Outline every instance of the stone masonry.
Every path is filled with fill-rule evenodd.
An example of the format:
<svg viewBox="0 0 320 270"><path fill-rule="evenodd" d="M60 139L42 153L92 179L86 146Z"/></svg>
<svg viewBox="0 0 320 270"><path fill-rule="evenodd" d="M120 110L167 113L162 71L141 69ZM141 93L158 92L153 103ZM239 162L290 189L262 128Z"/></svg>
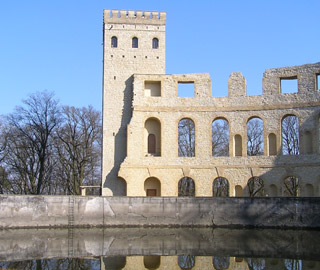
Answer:
<svg viewBox="0 0 320 270"><path fill-rule="evenodd" d="M320 96L319 85L320 63L266 70L263 76L263 95L246 96L246 81L241 73L231 73L228 83L228 97L211 97L211 80L208 73L197 74L165 75L165 33L166 13L105 10L104 16L103 149L102 195L146 196L148 188L156 190L156 196L178 196L178 181L184 177L193 178L195 185L195 195L201 197L212 196L212 183L218 177L225 177L229 183L230 196L236 196L236 189L243 190L243 196L247 195L247 183L250 178L256 176L263 180L267 196L283 196L283 180L291 175L300 179L300 196L320 196L320 145L319 141L320 115ZM288 115L296 116L299 122L300 155L282 155L281 122ZM217 119L226 119L229 125L229 157L212 157L212 138L211 130L212 122ZM246 123L255 116L263 120L264 156L247 156ZM195 157L178 157L178 122L185 118L193 120L195 127ZM178 97L178 83L194 83L194 97ZM296 93L282 93L280 82L285 79L293 79L297 81L298 89ZM155 139L156 155L149 155L148 150L148 137L151 133ZM138 38L138 48L133 48L133 38ZM154 39L158 40L158 46L153 45ZM116 48L113 42L116 37Z"/></svg>

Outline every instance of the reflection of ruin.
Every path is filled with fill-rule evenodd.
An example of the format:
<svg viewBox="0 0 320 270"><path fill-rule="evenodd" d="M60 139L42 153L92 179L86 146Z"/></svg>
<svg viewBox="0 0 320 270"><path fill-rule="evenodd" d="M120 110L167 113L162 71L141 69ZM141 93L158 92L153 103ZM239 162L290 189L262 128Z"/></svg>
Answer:
<svg viewBox="0 0 320 270"><path fill-rule="evenodd" d="M191 186L195 196L209 196L223 194L229 196L320 196L320 146L319 142L320 102L319 80L320 63L285 68L269 69L264 73L262 86L263 94L256 96L246 96L246 79L239 73L231 73L228 83L228 97L213 98L211 94L211 80L208 74L165 75L165 33L166 13L149 13L106 10L104 16L104 66L103 195L152 196L177 196L185 192L178 188L182 180L181 187ZM259 147L255 147L255 141L248 135L254 124L261 130ZM193 93L191 97L178 97L179 86L193 86ZM288 81L296 83L295 93L284 93L283 85ZM221 140L217 140L217 128L224 130ZM214 190L223 185L224 191Z"/></svg>
<svg viewBox="0 0 320 270"><path fill-rule="evenodd" d="M170 269L175 270L185 270L189 269L196 270L210 269L215 270L248 270L252 269L256 270L261 269L284 270L306 270L319 269L320 265L319 261L310 261L291 259L267 258L253 258L231 257L203 256L139 256L125 257L118 256L114 257L105 257L101 258L101 270L118 270L122 269L129 270L144 269L149 270L153 270L157 269L162 270Z"/></svg>

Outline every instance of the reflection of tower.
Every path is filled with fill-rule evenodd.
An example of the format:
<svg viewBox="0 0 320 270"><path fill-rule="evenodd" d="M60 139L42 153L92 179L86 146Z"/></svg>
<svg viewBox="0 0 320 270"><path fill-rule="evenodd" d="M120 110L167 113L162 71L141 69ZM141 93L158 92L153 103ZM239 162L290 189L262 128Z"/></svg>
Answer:
<svg viewBox="0 0 320 270"><path fill-rule="evenodd" d="M117 183L118 170L122 162L126 157L127 145L127 132L126 128L132 116L132 95L133 87L132 74L165 74L165 35L166 13L133 11L104 10L104 53L103 57L104 61L103 66L103 139L102 172L102 195L125 195L123 190Z"/></svg>

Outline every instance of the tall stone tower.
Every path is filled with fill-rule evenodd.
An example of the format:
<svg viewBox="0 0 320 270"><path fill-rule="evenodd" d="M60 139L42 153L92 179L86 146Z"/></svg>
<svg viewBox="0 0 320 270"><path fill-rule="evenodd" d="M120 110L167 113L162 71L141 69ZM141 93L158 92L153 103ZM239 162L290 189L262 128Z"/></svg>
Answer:
<svg viewBox="0 0 320 270"><path fill-rule="evenodd" d="M104 53L103 60L103 145L102 168L102 196L121 195L126 195L125 186L118 177L118 172L121 164L126 157L127 149L127 126L130 121L132 114L133 82L133 74L165 74L165 36L166 16L166 12L150 12L118 10L104 10L103 39Z"/></svg>

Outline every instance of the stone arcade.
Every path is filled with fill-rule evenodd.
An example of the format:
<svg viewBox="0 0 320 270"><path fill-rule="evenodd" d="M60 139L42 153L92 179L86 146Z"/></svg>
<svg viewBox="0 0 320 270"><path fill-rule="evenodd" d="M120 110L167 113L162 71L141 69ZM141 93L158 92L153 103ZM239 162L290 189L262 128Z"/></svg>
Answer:
<svg viewBox="0 0 320 270"><path fill-rule="evenodd" d="M320 63L266 70L263 76L263 95L246 96L246 79L239 73L231 73L228 83L228 97L211 97L211 77L205 73L197 74L165 75L165 39L166 13L116 10L104 10L103 119L102 196L178 196L178 182L185 177L193 178L195 188L195 196L212 196L213 183L219 176L228 180L230 196L248 196L247 181L253 177L258 177L263 181L266 196L284 196L284 180L288 177L296 177L299 181L299 196L320 196L320 147L319 140L320 96L319 85ZM300 155L283 155L282 150L281 122L287 116L297 116L299 124ZM212 156L212 123L218 119L223 119L228 122L229 134L229 155L224 157ZM183 157L178 155L178 124L183 119L193 120L195 133L195 155L191 157ZM253 118L260 118L263 122L263 156L247 156L247 122ZM192 83L194 87L194 97L178 97L178 83ZM296 93L281 93L281 80L297 80L298 89Z"/></svg>

